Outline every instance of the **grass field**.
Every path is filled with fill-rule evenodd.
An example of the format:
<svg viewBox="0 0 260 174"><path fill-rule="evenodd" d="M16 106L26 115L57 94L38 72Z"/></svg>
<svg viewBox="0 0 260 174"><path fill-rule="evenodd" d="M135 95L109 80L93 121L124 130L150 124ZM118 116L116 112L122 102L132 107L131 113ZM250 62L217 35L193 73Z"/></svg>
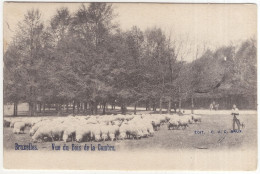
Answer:
<svg viewBox="0 0 260 174"><path fill-rule="evenodd" d="M245 126L240 133L231 133L232 123L232 116L227 114L210 114L202 115L202 123L190 124L189 127L184 130L168 130L166 125L161 126L161 129L155 133L153 137L138 139L140 140L129 140L94 142L85 142L81 143L73 142L73 144L84 146L85 144L89 145L91 144L97 146L97 144L114 146L117 152L118 151L152 150L158 149L169 150L195 149L208 150L212 149L216 150L229 149L246 149L248 148L253 149L257 149L257 114L244 114L244 113L239 116L241 122L245 123ZM38 150L42 151L46 150L51 151L52 149L52 143L62 146L66 143L61 141L37 143L33 143L28 133L29 131L28 127L25 131L25 134L12 134L12 128L4 128L4 150L14 150L15 143L18 143L20 145L26 145L30 143L37 145ZM72 142L69 142L65 144L71 148ZM196 134L195 131L203 131L203 134ZM212 130L215 133L211 133ZM223 132L226 131L227 133Z"/></svg>

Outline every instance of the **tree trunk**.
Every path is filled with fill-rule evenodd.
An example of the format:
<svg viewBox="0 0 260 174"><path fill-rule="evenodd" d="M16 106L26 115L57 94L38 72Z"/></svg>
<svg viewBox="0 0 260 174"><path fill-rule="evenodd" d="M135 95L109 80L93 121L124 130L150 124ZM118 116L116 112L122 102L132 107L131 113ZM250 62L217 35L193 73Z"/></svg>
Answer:
<svg viewBox="0 0 260 174"><path fill-rule="evenodd" d="M136 116L136 111L137 103L135 101L134 109L134 113Z"/></svg>
<svg viewBox="0 0 260 174"><path fill-rule="evenodd" d="M43 113L45 113L45 101L43 104Z"/></svg>
<svg viewBox="0 0 260 174"><path fill-rule="evenodd" d="M56 105L58 110L57 115L60 116L61 114L61 104L58 104Z"/></svg>
<svg viewBox="0 0 260 174"><path fill-rule="evenodd" d="M17 116L18 111L17 110L18 107L16 106L18 105L17 102L14 102L14 109L13 116Z"/></svg>
<svg viewBox="0 0 260 174"><path fill-rule="evenodd" d="M31 102L29 104L29 110L30 116L34 116L34 112L35 108L34 109L34 104L35 103Z"/></svg>
<svg viewBox="0 0 260 174"><path fill-rule="evenodd" d="M148 111L151 111L151 101L149 99L148 104Z"/></svg>
<svg viewBox="0 0 260 174"><path fill-rule="evenodd" d="M84 102L84 111L82 112L86 113L87 111L87 102Z"/></svg>
<svg viewBox="0 0 260 174"><path fill-rule="evenodd" d="M103 115L107 114L106 113L106 102L104 102L103 105Z"/></svg>
<svg viewBox="0 0 260 174"><path fill-rule="evenodd" d="M35 101L33 104L33 116L36 115L37 115L37 103Z"/></svg>
<svg viewBox="0 0 260 174"><path fill-rule="evenodd" d="M57 103L55 104L56 110L57 112L59 109L59 107Z"/></svg>
<svg viewBox="0 0 260 174"><path fill-rule="evenodd" d="M75 101L73 101L73 115L75 115Z"/></svg>
<svg viewBox="0 0 260 174"><path fill-rule="evenodd" d="M181 98L179 98L179 112L181 112L181 105L182 103Z"/></svg>
<svg viewBox="0 0 260 174"><path fill-rule="evenodd" d="M32 104L33 103L29 102L29 115L32 116Z"/></svg>
<svg viewBox="0 0 260 174"><path fill-rule="evenodd" d="M158 113L162 114L162 96L160 99L160 105L159 103L160 107L160 111L159 109L160 112Z"/></svg>
<svg viewBox="0 0 260 174"><path fill-rule="evenodd" d="M93 101L92 104L92 111L93 109L92 113L95 115L97 115L98 111L98 103L95 101Z"/></svg>
<svg viewBox="0 0 260 174"><path fill-rule="evenodd" d="M79 114L80 110L80 102L77 102L77 114Z"/></svg>
<svg viewBox="0 0 260 174"><path fill-rule="evenodd" d="M194 107L193 94L191 97L191 113L194 114Z"/></svg>
<svg viewBox="0 0 260 174"><path fill-rule="evenodd" d="M124 103L121 105L121 110L122 114L126 114L126 107Z"/></svg>
<svg viewBox="0 0 260 174"><path fill-rule="evenodd" d="M180 94L181 90L180 85L179 87L179 112L181 112L181 92Z"/></svg>
<svg viewBox="0 0 260 174"><path fill-rule="evenodd" d="M80 103L80 111L83 111L83 103Z"/></svg>
<svg viewBox="0 0 260 174"><path fill-rule="evenodd" d="M168 106L168 114L172 113L171 112L171 99L169 99Z"/></svg>
<svg viewBox="0 0 260 174"><path fill-rule="evenodd" d="M40 103L39 106L39 111L41 114L42 107L42 103Z"/></svg>
<svg viewBox="0 0 260 174"><path fill-rule="evenodd" d="M67 114L69 110L69 106L67 102L66 104L66 112Z"/></svg>
<svg viewBox="0 0 260 174"><path fill-rule="evenodd" d="M16 103L14 102L13 112L13 116L16 116Z"/></svg>

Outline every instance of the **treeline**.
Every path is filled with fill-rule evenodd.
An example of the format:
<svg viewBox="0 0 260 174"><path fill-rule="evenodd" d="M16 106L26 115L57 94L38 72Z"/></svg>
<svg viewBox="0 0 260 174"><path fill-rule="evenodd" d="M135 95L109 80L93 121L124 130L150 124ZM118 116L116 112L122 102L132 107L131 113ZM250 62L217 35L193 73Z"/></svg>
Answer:
<svg viewBox="0 0 260 174"><path fill-rule="evenodd" d="M29 103L30 115L34 115L38 104L43 110L46 105L55 104L58 110L72 102L74 114L79 106L91 110L92 114L97 114L97 108L98 104L104 105L103 114L107 104L121 106L122 113L125 113L128 105L136 106L140 103L146 103L149 108L162 110L162 103L168 101L168 110L172 109L172 101L178 101L179 109L183 100L192 99L192 109L194 94L214 92L224 94L234 92L241 94L256 94L257 85L256 78L257 71L256 54L256 41L251 39L243 42L240 46L224 46L215 50L204 49L200 57L195 57L190 64L181 60L180 49L173 40L174 36L167 36L159 27L149 28L142 32L136 25L127 31L122 31L118 24L114 22L116 15L113 10L112 4L104 3L91 3L87 6L82 4L76 12L72 14L67 8L59 8L48 24L44 23L38 10L32 9L25 14L23 20L19 24L16 33L4 54L4 103L14 103L14 115L17 115L17 105L20 101Z"/></svg>

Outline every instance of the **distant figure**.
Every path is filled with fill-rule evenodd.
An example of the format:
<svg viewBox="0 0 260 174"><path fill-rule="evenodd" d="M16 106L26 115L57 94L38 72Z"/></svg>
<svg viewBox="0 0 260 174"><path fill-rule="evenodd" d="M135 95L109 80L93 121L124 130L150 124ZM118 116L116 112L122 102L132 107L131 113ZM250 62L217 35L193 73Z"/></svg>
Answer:
<svg viewBox="0 0 260 174"><path fill-rule="evenodd" d="M210 111L213 110L213 104L211 102L210 107Z"/></svg>
<svg viewBox="0 0 260 174"><path fill-rule="evenodd" d="M215 110L218 110L219 108L219 104L216 104L215 106Z"/></svg>
<svg viewBox="0 0 260 174"><path fill-rule="evenodd" d="M232 116L233 114L233 130L235 130L235 125L236 123L239 131L240 129L240 122L238 118L236 117L239 116L239 111L235 104L234 103L231 113Z"/></svg>

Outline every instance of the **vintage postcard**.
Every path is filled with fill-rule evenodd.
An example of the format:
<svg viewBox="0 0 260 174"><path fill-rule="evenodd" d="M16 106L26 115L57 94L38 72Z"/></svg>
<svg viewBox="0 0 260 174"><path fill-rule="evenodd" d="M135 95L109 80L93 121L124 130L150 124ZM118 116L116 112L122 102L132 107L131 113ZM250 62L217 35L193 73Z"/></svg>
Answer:
<svg viewBox="0 0 260 174"><path fill-rule="evenodd" d="M6 2L2 5L4 10L3 21L3 109L3 161L5 169L112 170L156 170L215 171L252 171L257 170L257 4L188 4L166 3L124 3L92 2L86 3Z"/></svg>

